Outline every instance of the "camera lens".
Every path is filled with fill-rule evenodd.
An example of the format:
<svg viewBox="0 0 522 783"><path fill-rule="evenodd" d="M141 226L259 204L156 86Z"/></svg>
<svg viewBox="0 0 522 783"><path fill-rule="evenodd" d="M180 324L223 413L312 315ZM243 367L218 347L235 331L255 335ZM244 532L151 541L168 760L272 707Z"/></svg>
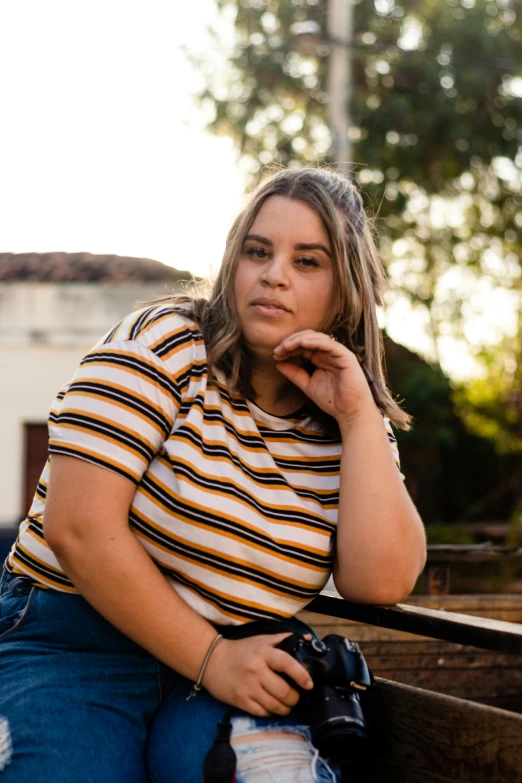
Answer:
<svg viewBox="0 0 522 783"><path fill-rule="evenodd" d="M341 720L334 721L333 725L316 727L316 733L312 735L312 742L318 749L323 757L328 759L333 763L345 763L360 756L364 749L367 737L365 731L349 725Z"/></svg>
<svg viewBox="0 0 522 783"><path fill-rule="evenodd" d="M358 696L352 692L342 688L324 686L320 688L309 709L311 734L312 742L322 755L333 762L343 763L360 755L364 748L367 737L364 717Z"/></svg>

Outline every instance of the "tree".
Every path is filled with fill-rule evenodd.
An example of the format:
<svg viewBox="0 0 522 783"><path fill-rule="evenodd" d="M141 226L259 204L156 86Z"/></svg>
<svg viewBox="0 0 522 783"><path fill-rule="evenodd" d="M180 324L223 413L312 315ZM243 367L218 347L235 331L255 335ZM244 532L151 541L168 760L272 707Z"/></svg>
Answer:
<svg viewBox="0 0 522 783"><path fill-rule="evenodd" d="M381 232L381 249L392 285L386 299L389 308L402 298L425 314L426 328L431 339L430 360L438 361L440 348L447 340L465 340L488 369L487 354L497 354L496 401L502 410L491 427L470 414L477 396L460 389L458 403L470 427L492 439L500 449L519 450L520 436L514 438L510 402L522 389L522 333L477 336L473 325L481 315L476 293L482 292L482 302L503 292L514 322L522 321L522 4L514 0L354 0L352 129L354 172L364 192L367 206L378 215ZM212 130L233 137L252 181L257 179L264 165L329 162L330 137L326 120L328 43L309 54L298 52L290 30L295 21L315 20L325 30L326 0L215 0L224 13L234 14L236 44L226 57L223 68L207 72L207 85L200 98L213 107Z"/></svg>
<svg viewBox="0 0 522 783"><path fill-rule="evenodd" d="M430 193L440 193L447 182L470 170L471 159L489 164L495 157L517 158L520 134L522 84L516 74L521 71L522 21L514 9L514 0L420 0L406 0L397 6L393 0L360 0L355 2L353 125L352 134L356 160L365 167L364 186L382 185L385 179L414 182ZM328 45L319 48L316 56L298 53L289 30L295 21L316 20L325 30L326 0L217 0L218 7L235 11L236 46L226 58L228 69L224 74L213 69L207 73L207 87L201 96L211 102L216 112L210 127L235 139L243 156L249 157L252 172L272 162L288 165L328 158L330 140L325 116ZM405 206L407 194L401 192L392 211Z"/></svg>

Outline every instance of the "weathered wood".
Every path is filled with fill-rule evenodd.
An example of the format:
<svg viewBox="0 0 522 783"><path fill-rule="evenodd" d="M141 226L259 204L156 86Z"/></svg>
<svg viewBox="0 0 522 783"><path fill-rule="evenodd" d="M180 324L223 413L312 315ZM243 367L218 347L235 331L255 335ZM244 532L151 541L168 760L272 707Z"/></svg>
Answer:
<svg viewBox="0 0 522 783"><path fill-rule="evenodd" d="M451 613L403 604L392 606L381 606L358 604L343 600L336 594L324 591L307 606L308 611L326 615L409 632L447 641L510 653L522 654L522 624L509 623L502 621Z"/></svg>
<svg viewBox="0 0 522 783"><path fill-rule="evenodd" d="M366 625L356 622L303 611L298 617L314 628L320 637L334 632L359 643L369 665L376 676L441 693L522 712L522 656L452 643L385 628ZM408 604L440 609L517 622L522 619L522 595L493 594L489 595L428 597L416 596L408 598Z"/></svg>
<svg viewBox="0 0 522 783"><path fill-rule="evenodd" d="M449 594L451 578L451 568L453 564L494 562L499 563L522 563L522 548L494 546L490 541L482 544L468 545L454 545L448 544L427 546L427 560L422 581L424 593L428 595L445 595Z"/></svg>
<svg viewBox="0 0 522 783"><path fill-rule="evenodd" d="M522 716L396 683L378 680L372 693L372 714L375 725L374 744L368 762L368 783L522 783Z"/></svg>
<svg viewBox="0 0 522 783"><path fill-rule="evenodd" d="M457 687L462 694L485 701L500 700L507 706L519 707L522 690L522 624L415 606L378 607L352 604L333 594L323 594L309 605L308 610L300 615L323 635L327 632L341 632L353 639L362 632L378 632L379 639L360 645L374 673L410 680L416 687L378 678L372 694L373 736L369 757L361 768L354 771L360 783L522 783L522 715L417 687L424 686L448 692ZM500 616L512 616L520 610L517 601L491 601ZM427 599L430 605L447 605L452 596ZM481 611L480 600L462 601L472 611ZM388 642L382 633L398 636L399 641ZM371 629L359 623L367 623L377 626Z"/></svg>
<svg viewBox="0 0 522 783"><path fill-rule="evenodd" d="M448 595L450 591L451 571L450 564L445 562L427 562L423 574L423 580L424 592L429 595Z"/></svg>
<svg viewBox="0 0 522 783"><path fill-rule="evenodd" d="M522 562L522 548L493 546L490 542L484 544L472 545L430 545L427 549L427 562L431 563L490 562Z"/></svg>
<svg viewBox="0 0 522 783"><path fill-rule="evenodd" d="M405 603L408 605L500 620L516 623L522 623L522 594L482 594L480 595L418 596L410 596ZM359 642L396 641L405 641L420 642L432 638L426 636L375 626L368 625L351 620L303 611L298 616L305 622L315 628L321 637L329 633L337 633Z"/></svg>

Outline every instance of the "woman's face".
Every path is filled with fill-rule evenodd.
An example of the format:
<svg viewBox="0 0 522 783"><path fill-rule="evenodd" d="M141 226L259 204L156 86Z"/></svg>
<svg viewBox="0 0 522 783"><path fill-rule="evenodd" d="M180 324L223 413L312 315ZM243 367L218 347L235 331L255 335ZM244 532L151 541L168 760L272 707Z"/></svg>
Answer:
<svg viewBox="0 0 522 783"><path fill-rule="evenodd" d="M288 335L304 329L324 331L333 320L333 307L334 271L331 244L324 224L318 214L304 202L279 196L271 196L265 200L244 241L235 275L235 301L245 342L253 356L271 358L273 349Z"/></svg>

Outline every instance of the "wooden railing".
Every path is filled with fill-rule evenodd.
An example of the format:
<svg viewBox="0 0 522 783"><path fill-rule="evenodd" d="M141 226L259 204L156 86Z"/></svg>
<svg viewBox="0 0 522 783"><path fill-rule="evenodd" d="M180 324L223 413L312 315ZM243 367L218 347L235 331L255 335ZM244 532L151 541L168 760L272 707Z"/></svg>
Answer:
<svg viewBox="0 0 522 783"><path fill-rule="evenodd" d="M359 604L346 601L335 594L324 591L306 607L308 611L338 618L365 623L374 626L409 632L413 634L475 647L507 653L522 654L522 624L508 622L401 604L390 606L382 606Z"/></svg>
<svg viewBox="0 0 522 783"><path fill-rule="evenodd" d="M348 770L343 780L356 780L365 783L522 783L522 715L386 680L377 679L372 694L370 751L363 760ZM307 611L329 616L407 632L450 642L518 655L522 654L522 624L501 621L406 605L386 606L362 605L345 601L337 595L324 592L307 606Z"/></svg>

